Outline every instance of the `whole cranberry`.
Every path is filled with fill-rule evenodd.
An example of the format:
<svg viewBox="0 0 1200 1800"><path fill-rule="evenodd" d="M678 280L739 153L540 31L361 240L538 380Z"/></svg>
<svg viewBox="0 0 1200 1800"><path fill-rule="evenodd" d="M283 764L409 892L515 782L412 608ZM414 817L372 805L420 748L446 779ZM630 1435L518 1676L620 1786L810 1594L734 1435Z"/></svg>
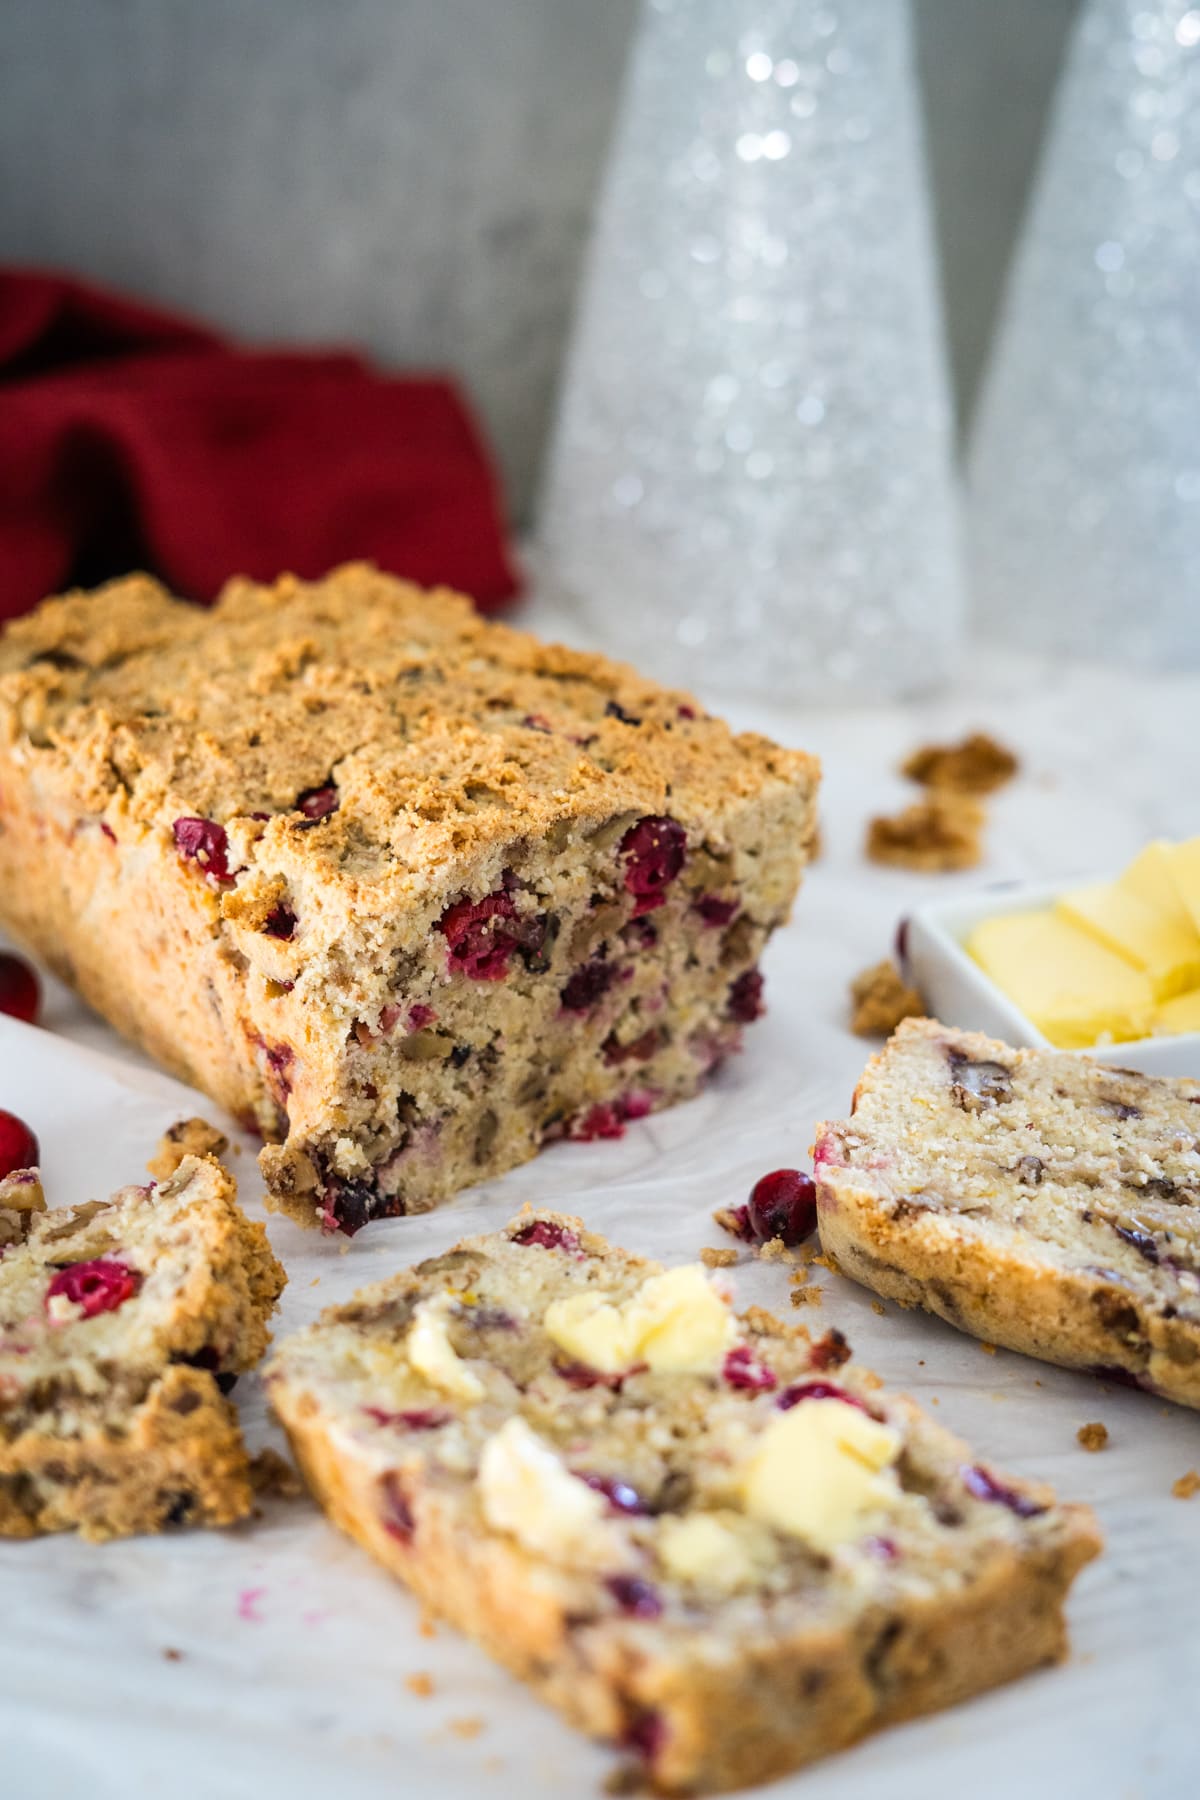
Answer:
<svg viewBox="0 0 1200 1800"><path fill-rule="evenodd" d="M0 951L0 1012L31 1024L36 1022L41 1000L41 989L38 977L32 966L15 953Z"/></svg>
<svg viewBox="0 0 1200 1800"><path fill-rule="evenodd" d="M798 1169L781 1169L764 1176L753 1187L748 1201L747 1222L755 1238L764 1243L779 1237L788 1246L797 1246L811 1235L817 1225L816 1192L812 1178Z"/></svg>
<svg viewBox="0 0 1200 1800"><path fill-rule="evenodd" d="M139 1291L142 1279L140 1273L113 1259L99 1258L69 1265L58 1272L49 1283L45 1297L47 1302L60 1295L79 1306L87 1319L117 1309Z"/></svg>
<svg viewBox="0 0 1200 1800"><path fill-rule="evenodd" d="M35 1167L39 1164L40 1153L37 1138L27 1125L15 1115L0 1109L0 1179L18 1170Z"/></svg>
<svg viewBox="0 0 1200 1800"><path fill-rule="evenodd" d="M647 817L632 826L622 838L620 850L625 860L624 886L635 898L635 916L657 909L665 903L665 890L678 875L686 859L687 835L683 826L668 817Z"/></svg>

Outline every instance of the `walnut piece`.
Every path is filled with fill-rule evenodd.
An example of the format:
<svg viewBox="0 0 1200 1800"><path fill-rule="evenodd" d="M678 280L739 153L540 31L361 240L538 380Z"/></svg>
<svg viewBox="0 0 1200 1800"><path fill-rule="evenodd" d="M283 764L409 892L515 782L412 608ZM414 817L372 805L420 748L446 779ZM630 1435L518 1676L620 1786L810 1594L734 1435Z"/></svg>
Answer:
<svg viewBox="0 0 1200 1800"><path fill-rule="evenodd" d="M924 1016L927 1010L921 994L905 983L894 964L888 958L861 972L850 985L853 1004L851 1029L857 1036L887 1038L904 1018Z"/></svg>
<svg viewBox="0 0 1200 1800"><path fill-rule="evenodd" d="M925 872L946 872L971 868L978 864L983 853L980 837L984 821L983 810L974 800L949 790L932 790L927 798L913 804L894 816L878 816L869 822L865 854L877 863Z"/></svg>
<svg viewBox="0 0 1200 1800"><path fill-rule="evenodd" d="M228 1139L214 1127L198 1117L177 1121L160 1139L154 1156L147 1163L148 1170L160 1183L168 1180L188 1155L219 1161L229 1148Z"/></svg>
<svg viewBox="0 0 1200 1800"><path fill-rule="evenodd" d="M963 795L980 795L989 793L1004 785L1017 774L1020 765L1015 755L986 733L975 732L956 745L929 745L918 747L901 766L900 773L921 785L936 789L948 789Z"/></svg>

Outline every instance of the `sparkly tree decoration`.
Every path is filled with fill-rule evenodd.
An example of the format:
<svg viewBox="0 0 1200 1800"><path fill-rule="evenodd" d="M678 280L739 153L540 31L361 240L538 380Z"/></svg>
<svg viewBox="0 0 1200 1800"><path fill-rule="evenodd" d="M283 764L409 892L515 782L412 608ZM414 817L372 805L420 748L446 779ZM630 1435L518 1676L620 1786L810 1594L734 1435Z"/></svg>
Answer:
<svg viewBox="0 0 1200 1800"><path fill-rule="evenodd" d="M1173 0L1090 0L1075 35L984 393L970 457L972 560L981 619L986 627L1029 644L1149 664L1200 663L1200 11Z"/></svg>
<svg viewBox="0 0 1200 1800"><path fill-rule="evenodd" d="M644 10L597 222L543 500L541 535L546 581L570 596L603 646L679 681L739 687L778 697L893 691L925 685L946 669L961 622L948 409L906 0L650 0Z"/></svg>

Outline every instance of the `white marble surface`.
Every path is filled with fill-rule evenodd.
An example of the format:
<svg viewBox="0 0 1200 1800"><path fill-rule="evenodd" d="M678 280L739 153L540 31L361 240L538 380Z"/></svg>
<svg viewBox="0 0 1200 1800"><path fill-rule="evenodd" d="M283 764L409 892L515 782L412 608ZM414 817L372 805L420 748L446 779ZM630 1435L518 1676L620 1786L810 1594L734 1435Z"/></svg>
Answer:
<svg viewBox="0 0 1200 1800"><path fill-rule="evenodd" d="M805 714L729 709L826 758L825 853L766 960L771 1013L702 1099L632 1128L621 1143L563 1147L431 1215L376 1225L342 1249L273 1219L270 1235L292 1274L279 1328L289 1330L361 1283L510 1215L527 1199L557 1201L629 1245L679 1261L719 1238L711 1208L740 1199L759 1172L804 1158L815 1119L843 1112L866 1049L844 1025L847 978L886 950L897 916L920 896L995 876L1057 876L1119 862L1152 834L1200 832L1200 677L1150 680L995 656L924 706ZM17 1800L213 1800L392 1800L398 1792L433 1800L533 1800L598 1793L610 1758L582 1742L452 1632L422 1637L414 1604L304 1504L269 1503L262 1519L232 1531L94 1547L58 1540L0 1546L0 1792ZM981 1456L1052 1480L1064 1495L1093 1501L1109 1537L1109 1552L1081 1578L1071 1605L1074 1652L1068 1664L946 1715L901 1728L769 1791L798 1800L918 1800L937 1793L993 1800L1176 1800L1193 1786L1200 1745L1192 1698L1200 1685L1195 1572L1200 1563L1200 1503L1172 1499L1170 1482L1200 1461L1200 1419L1179 1409L979 1346L938 1322L890 1309L879 1317L861 1289L827 1275L817 1322L844 1327L860 1356L968 1436ZM190 1101L54 987L43 1032L0 1020L0 1102L26 1115L42 1136L52 1198L63 1203L137 1176L151 1138ZM905 798L894 763L918 739L979 724L997 731L1023 755L1023 777L993 803L987 866L977 877L923 878L869 868L859 854L865 817ZM787 1307L781 1269L749 1261L734 1271L739 1297ZM237 1393L252 1444L269 1433L257 1381L246 1378ZM1097 1418L1109 1425L1111 1449L1089 1457L1075 1443L1078 1425ZM415 1699L404 1678L421 1669L434 1677L433 1698ZM260 1209L249 1156L239 1159L250 1210ZM477 1737L456 1734L461 1719L481 1721ZM98 1061L79 1045L102 1049L120 1062ZM554 624L535 604L529 622Z"/></svg>

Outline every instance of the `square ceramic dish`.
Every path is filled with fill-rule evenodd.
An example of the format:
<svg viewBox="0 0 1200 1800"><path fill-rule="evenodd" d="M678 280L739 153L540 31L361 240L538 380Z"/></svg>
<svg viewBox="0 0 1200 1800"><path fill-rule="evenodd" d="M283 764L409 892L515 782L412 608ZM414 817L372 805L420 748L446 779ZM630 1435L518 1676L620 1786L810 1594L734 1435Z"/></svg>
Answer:
<svg viewBox="0 0 1200 1800"><path fill-rule="evenodd" d="M977 925L998 915L1050 908L1068 887L1085 885L1080 881L1065 881L1054 886L999 883L969 894L929 904L913 913L901 928L902 958L910 979L926 998L932 1014L948 1025L981 1031L1019 1047L1053 1048L1048 1039L968 954L964 944ZM1070 1052L1154 1075L1200 1077L1200 1032L1123 1041Z"/></svg>

